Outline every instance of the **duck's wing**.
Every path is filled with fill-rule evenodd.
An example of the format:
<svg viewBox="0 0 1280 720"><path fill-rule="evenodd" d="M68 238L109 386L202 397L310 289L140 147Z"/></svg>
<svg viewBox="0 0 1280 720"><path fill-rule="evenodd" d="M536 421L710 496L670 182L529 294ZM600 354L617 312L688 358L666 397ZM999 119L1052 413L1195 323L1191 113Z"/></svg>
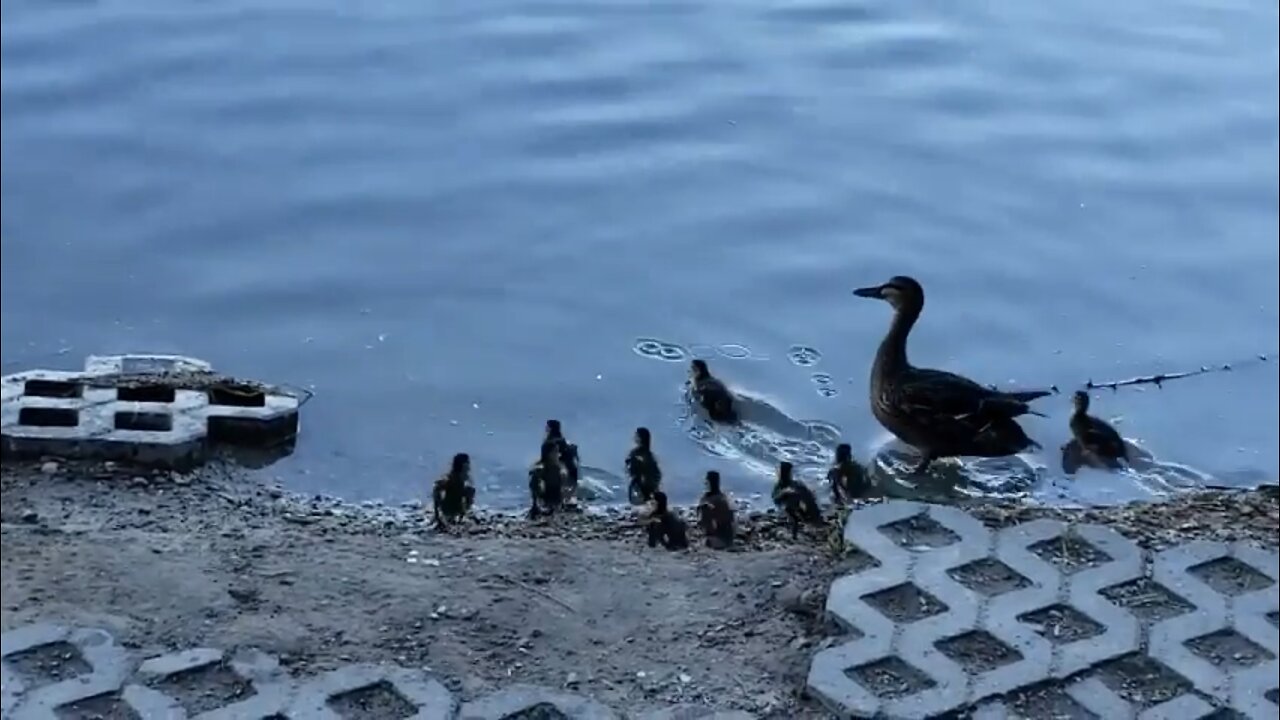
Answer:
<svg viewBox="0 0 1280 720"><path fill-rule="evenodd" d="M1088 421L1081 430L1081 442L1087 447L1097 452L1114 457L1124 457L1127 449L1124 441L1118 432L1109 424L1097 418L1089 417Z"/></svg>
<svg viewBox="0 0 1280 720"><path fill-rule="evenodd" d="M1033 391L1009 393L979 384L971 379L952 373L935 369L913 368L897 381L895 390L899 406L913 414L917 412L923 416L949 416L959 420L982 417L989 418L1000 417L1011 418L1031 412L1026 401L1046 395L1046 391Z"/></svg>

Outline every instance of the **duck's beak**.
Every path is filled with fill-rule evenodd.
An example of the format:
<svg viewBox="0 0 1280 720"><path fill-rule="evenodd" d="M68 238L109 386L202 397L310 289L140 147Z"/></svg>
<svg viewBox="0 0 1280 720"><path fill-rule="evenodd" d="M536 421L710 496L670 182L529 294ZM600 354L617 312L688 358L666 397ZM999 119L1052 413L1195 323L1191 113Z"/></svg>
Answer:
<svg viewBox="0 0 1280 720"><path fill-rule="evenodd" d="M882 298L882 286L875 286L871 287L858 288L852 291L854 295L860 297L877 299Z"/></svg>

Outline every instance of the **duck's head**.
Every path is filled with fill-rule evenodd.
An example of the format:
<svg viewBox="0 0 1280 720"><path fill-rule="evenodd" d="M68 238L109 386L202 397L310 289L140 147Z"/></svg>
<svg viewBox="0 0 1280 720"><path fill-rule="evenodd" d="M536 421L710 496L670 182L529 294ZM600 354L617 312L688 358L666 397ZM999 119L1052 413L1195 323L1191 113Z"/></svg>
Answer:
<svg viewBox="0 0 1280 720"><path fill-rule="evenodd" d="M651 435L650 430L646 427L639 427L635 429L634 440L638 447L649 448L651 443Z"/></svg>
<svg viewBox="0 0 1280 720"><path fill-rule="evenodd" d="M924 303L924 291L919 282L908 276L895 276L881 285L854 289L853 294L860 297L880 299L885 301L898 310L906 308L920 309Z"/></svg>
<svg viewBox="0 0 1280 720"><path fill-rule="evenodd" d="M790 484L793 479L793 464L788 461L783 461L779 463L777 474L777 484L785 486Z"/></svg>
<svg viewBox="0 0 1280 720"><path fill-rule="evenodd" d="M655 512L660 513L666 512L668 508L668 499L665 493L661 491L656 491L652 496Z"/></svg>
<svg viewBox="0 0 1280 720"><path fill-rule="evenodd" d="M470 459L468 453L458 453L453 456L451 467L451 474L458 476L464 475L469 472L470 466Z"/></svg>
<svg viewBox="0 0 1280 720"><path fill-rule="evenodd" d="M835 457L836 462L848 462L852 460L852 454L851 445L847 443L842 443L836 446Z"/></svg>
<svg viewBox="0 0 1280 720"><path fill-rule="evenodd" d="M560 421L556 419L550 419L546 421L545 427L547 438L557 438L562 437L562 430Z"/></svg>
<svg viewBox="0 0 1280 720"><path fill-rule="evenodd" d="M709 493L720 493L720 474L716 471L712 470L707 472L705 478L706 491Z"/></svg>
<svg viewBox="0 0 1280 720"><path fill-rule="evenodd" d="M699 359L693 359L690 364L690 375L696 379L702 379L711 377L709 369L705 360Z"/></svg>
<svg viewBox="0 0 1280 720"><path fill-rule="evenodd" d="M1090 398L1087 392L1083 390L1077 390L1073 395L1072 401L1074 409L1078 413L1084 413L1088 410L1090 402Z"/></svg>

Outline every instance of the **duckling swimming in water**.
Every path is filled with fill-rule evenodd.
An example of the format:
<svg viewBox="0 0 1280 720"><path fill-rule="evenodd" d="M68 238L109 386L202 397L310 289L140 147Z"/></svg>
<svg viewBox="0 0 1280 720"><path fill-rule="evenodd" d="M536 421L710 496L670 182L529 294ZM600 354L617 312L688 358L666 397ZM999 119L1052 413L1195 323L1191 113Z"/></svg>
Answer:
<svg viewBox="0 0 1280 720"><path fill-rule="evenodd" d="M647 427L639 427L635 430L634 439L635 445L626 458L625 465L630 481L628 495L632 503L648 502L660 487L662 475L658 462L651 449L651 433Z"/></svg>
<svg viewBox="0 0 1280 720"><path fill-rule="evenodd" d="M1073 474L1082 465L1103 469L1121 469L1128 460L1128 446L1118 432L1107 422L1088 414L1090 398L1087 392L1082 390L1074 392L1073 401L1074 411L1068 423L1074 439L1063 446L1063 469L1068 474Z"/></svg>
<svg viewBox="0 0 1280 720"><path fill-rule="evenodd" d="M842 504L848 499L852 499L864 496L869 488L865 469L853 459L851 446L846 443L842 443L837 446L832 467L828 471L827 476L835 503Z"/></svg>
<svg viewBox="0 0 1280 720"><path fill-rule="evenodd" d="M544 513L552 514L562 508L564 497L565 472L560 463L561 447L556 442L548 441L541 444L540 458L529 470L529 487L531 495L531 507L529 513L529 518L535 518Z"/></svg>
<svg viewBox="0 0 1280 720"><path fill-rule="evenodd" d="M560 463L565 472L566 484L564 495L569 498L575 498L580 475L580 468L578 450L577 446L568 442L563 433L560 421L556 419L550 419L546 422L544 442L553 442L557 445Z"/></svg>
<svg viewBox="0 0 1280 720"><path fill-rule="evenodd" d="M653 494L654 508L650 515L647 525L648 543L651 548L656 547L661 543L667 550L682 550L688 548L688 543L686 527L684 521L675 513L669 509L667 495L661 491L657 491Z"/></svg>
<svg viewBox="0 0 1280 720"><path fill-rule="evenodd" d="M778 465L777 478L772 493L772 498L775 505L785 513L789 522L793 538L797 537L801 523L806 523L818 525L823 524L823 517L815 496L808 487L793 478L793 464L787 460Z"/></svg>
<svg viewBox="0 0 1280 720"><path fill-rule="evenodd" d="M706 362L701 359L694 359L690 366L690 381L693 398L706 412L713 421L723 423L736 423L738 418L733 395L725 384L711 374Z"/></svg>
<svg viewBox="0 0 1280 720"><path fill-rule="evenodd" d="M475 489L470 480L470 463L469 454L459 453L453 457L450 470L435 482L432 493L433 503L433 512L436 526L440 528L465 516L474 503Z"/></svg>
<svg viewBox="0 0 1280 720"><path fill-rule="evenodd" d="M698 508L699 524L705 535L707 546L716 549L727 549L733 544L735 532L734 525L734 511L731 501L721 490L719 473L713 470L707 472L705 479L705 491L701 498Z"/></svg>
<svg viewBox="0 0 1280 720"><path fill-rule="evenodd" d="M876 354L870 378L870 400L873 413L879 422L900 440L920 451L921 460L912 472L923 473L933 461L940 458L961 456L1002 457L1040 446L1026 434L1015 418L1028 413L1040 415L1029 408L1028 402L1051 394L1047 391L1001 391L949 372L915 367L908 361L907 338L924 307L924 292L918 281L906 276L896 276L881 285L853 290L856 296L885 300L895 309L893 321Z"/></svg>

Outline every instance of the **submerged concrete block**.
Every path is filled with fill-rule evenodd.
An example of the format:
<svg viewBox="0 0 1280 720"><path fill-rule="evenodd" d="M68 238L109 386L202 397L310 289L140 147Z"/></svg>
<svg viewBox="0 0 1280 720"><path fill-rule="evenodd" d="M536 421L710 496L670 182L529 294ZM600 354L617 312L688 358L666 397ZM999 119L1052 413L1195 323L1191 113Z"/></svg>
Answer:
<svg viewBox="0 0 1280 720"><path fill-rule="evenodd" d="M47 456L125 461L151 465L189 467L200 464L214 446L267 446L290 442L297 432L299 401L295 396L225 383L209 385L210 364L197 359L171 356L90 356L83 372L36 370L5 376L0 382L3 392L0 420L2 439L0 446L6 456Z"/></svg>

